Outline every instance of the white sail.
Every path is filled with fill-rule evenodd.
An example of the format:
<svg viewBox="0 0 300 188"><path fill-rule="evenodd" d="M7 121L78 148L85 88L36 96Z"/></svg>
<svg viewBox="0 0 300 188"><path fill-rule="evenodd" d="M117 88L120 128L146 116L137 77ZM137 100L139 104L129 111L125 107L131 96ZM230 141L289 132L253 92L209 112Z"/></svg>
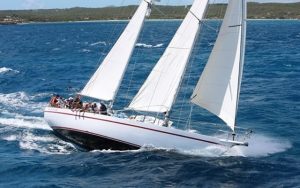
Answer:
<svg viewBox="0 0 300 188"><path fill-rule="evenodd" d="M120 85L130 59L137 40L141 31L145 18L150 11L150 5L152 2L152 0L142 0L142 1L134 15L121 35L117 41L94 74L81 92L81 95L107 101L113 101L116 95Z"/></svg>
<svg viewBox="0 0 300 188"><path fill-rule="evenodd" d="M214 47L208 61L193 93L191 100L194 103L206 109L219 117L233 130L234 130L237 107L239 96L242 73L244 60L245 38L245 30L246 26L245 22L246 14L246 5L245 0L230 0L226 12L221 28Z"/></svg>
<svg viewBox="0 0 300 188"><path fill-rule="evenodd" d="M191 8L162 56L135 97L134 98L129 106L129 109L133 109L138 111L159 112L165 112L170 111L176 97L180 83L182 79L184 73L200 27L208 2L208 0L195 0Z"/></svg>

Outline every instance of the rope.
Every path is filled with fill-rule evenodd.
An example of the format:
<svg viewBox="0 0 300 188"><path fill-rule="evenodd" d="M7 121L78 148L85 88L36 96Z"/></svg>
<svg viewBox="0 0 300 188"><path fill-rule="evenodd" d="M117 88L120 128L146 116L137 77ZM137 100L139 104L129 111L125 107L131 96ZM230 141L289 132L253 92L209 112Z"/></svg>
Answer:
<svg viewBox="0 0 300 188"><path fill-rule="evenodd" d="M133 78L136 68L136 63L137 65L138 58L135 58L133 62L134 62L133 65L133 70L131 72L129 82L126 93L125 98L125 100L129 100L128 101L126 106L129 106L130 102L129 92L133 90L134 89L130 89L132 88ZM144 35L143 28L140 34L140 36L138 40L142 40L144 37ZM139 47L136 52L136 57L139 57L139 53L140 55L142 50ZM150 9L154 7L155 6L152 6L148 8L150 8ZM144 25L145 23L147 18L145 18Z"/></svg>

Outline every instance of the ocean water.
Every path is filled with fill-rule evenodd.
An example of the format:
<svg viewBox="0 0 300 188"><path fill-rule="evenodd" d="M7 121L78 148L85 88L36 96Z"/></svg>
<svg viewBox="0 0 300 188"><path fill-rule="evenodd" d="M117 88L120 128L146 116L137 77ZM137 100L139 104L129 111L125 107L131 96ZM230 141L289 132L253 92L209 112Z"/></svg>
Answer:
<svg viewBox="0 0 300 188"><path fill-rule="evenodd" d="M300 75L300 20L253 21L249 20L248 25L245 63L237 122L240 127L253 129L254 133L249 141L250 147L242 149L242 154L233 150L224 155L220 156L214 147L199 151L176 151L159 148L145 148L135 151L95 151L87 152L55 137L43 117L43 109L47 104L52 93L58 93L66 97L71 96L81 90L112 46L126 25L126 22L55 23L0 26L0 187L300 187ZM140 37L116 100L116 108L122 109L129 103L163 52L179 25L181 21L147 21ZM200 34L172 114L176 128L187 128L186 117L190 114L191 106L188 100L212 48L216 38L216 30L221 23L217 21L208 21ZM203 109L193 106L192 129L210 134L212 130L227 129L221 121Z"/></svg>

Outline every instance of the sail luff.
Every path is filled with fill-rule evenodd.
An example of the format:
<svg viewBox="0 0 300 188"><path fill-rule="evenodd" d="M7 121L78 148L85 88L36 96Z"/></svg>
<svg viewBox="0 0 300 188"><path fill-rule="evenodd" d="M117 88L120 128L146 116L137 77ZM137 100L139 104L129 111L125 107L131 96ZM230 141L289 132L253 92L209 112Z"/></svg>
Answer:
<svg viewBox="0 0 300 188"><path fill-rule="evenodd" d="M119 38L96 71L80 93L81 95L106 101L114 101L116 95L118 91L129 62L142 28L145 19L151 8L152 0L142 0L138 8L130 21Z"/></svg>
<svg viewBox="0 0 300 188"><path fill-rule="evenodd" d="M239 82L238 88L237 101L236 106L235 123L236 125L236 120L238 109L238 103L240 95L241 84L243 73L244 62L245 54L246 36L246 32L247 22L246 24L247 16L247 0L242 0L242 21L241 38L241 46L240 55L239 72L239 79L238 84Z"/></svg>
<svg viewBox="0 0 300 188"><path fill-rule="evenodd" d="M191 98L192 102L204 108L217 116L221 119L234 131L240 88L243 66L244 61L245 35L245 25L244 20L245 4L244 0L230 0L228 4L224 19L218 36L208 61L199 80Z"/></svg>
<svg viewBox="0 0 300 188"><path fill-rule="evenodd" d="M166 49L164 53L153 69L141 88L130 104L128 108L139 111L156 112L166 112L170 111L175 99L184 73L199 30L201 21L203 19L208 2L208 0L195 0L191 8Z"/></svg>

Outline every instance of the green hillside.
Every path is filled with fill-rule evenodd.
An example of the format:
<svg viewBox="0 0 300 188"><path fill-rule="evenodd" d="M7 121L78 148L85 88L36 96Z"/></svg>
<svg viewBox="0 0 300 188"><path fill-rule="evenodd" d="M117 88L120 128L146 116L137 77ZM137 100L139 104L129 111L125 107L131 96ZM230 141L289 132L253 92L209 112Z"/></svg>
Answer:
<svg viewBox="0 0 300 188"><path fill-rule="evenodd" d="M132 15L136 8L136 6L128 6L124 7L117 7L95 8L82 8L60 9L51 9L29 10L10 10L0 11L0 20L4 20L5 18L22 20L24 22L45 22L68 21L102 20L111 20L128 19ZM253 19L300 19L300 3L278 4L280 3L248 3L248 18ZM150 19L180 19L184 17L187 12L189 7L177 6L154 6ZM209 5L207 18L222 18L226 9L226 5L222 4Z"/></svg>

